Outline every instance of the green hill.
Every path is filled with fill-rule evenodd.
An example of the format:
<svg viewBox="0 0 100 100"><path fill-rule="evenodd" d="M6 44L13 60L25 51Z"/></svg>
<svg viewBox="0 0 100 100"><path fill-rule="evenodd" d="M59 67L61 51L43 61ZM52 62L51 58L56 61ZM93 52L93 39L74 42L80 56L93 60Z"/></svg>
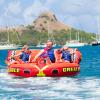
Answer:
<svg viewBox="0 0 100 100"><path fill-rule="evenodd" d="M40 32L36 31L37 30L31 29L29 28L28 30L24 31L24 32L21 36L17 31L11 32L13 31L9 31L10 42L13 43L20 44L24 45L22 44L35 45L36 45L40 40L42 44L43 43L47 41L48 39L48 33L47 31L43 32L44 31ZM72 39L74 39L75 41L76 37L76 33L79 31L80 42L83 42L90 43L94 41L93 38L90 37L95 37L95 34L91 33L86 33L85 31L77 30L73 28L71 30L71 35ZM60 30L62 31L56 31L52 32L54 38L57 44L61 44L61 45L65 44L66 41L70 40L70 30L66 31L64 30ZM7 34L9 33L5 32L0 32L0 42L6 42L8 37L7 37L8 35Z"/></svg>
<svg viewBox="0 0 100 100"><path fill-rule="evenodd" d="M76 39L76 35L78 31L79 32L80 42L90 43L94 41L92 37L96 38L95 37L95 34L91 33L88 33L84 31L75 29L76 28L72 28L65 24L59 21L58 20L54 14L50 12L46 12L42 13L36 20L35 19L31 25L24 26L22 25L11 29L7 31L5 28L4 31L1 31L0 29L0 42L2 42L7 41L8 35L9 32L10 42L12 43L24 45L23 44L33 45L37 45L39 42L44 43L49 39L47 38L53 37L55 40L57 44L59 44L64 45L66 41L70 40L70 32L71 34L71 39L74 40ZM48 31L50 32L49 37L48 35Z"/></svg>

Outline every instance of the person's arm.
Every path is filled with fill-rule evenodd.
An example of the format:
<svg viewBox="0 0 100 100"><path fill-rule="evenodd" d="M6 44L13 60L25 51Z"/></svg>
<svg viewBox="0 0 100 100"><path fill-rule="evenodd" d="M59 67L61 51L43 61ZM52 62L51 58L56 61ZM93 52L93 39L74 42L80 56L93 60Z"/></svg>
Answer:
<svg viewBox="0 0 100 100"><path fill-rule="evenodd" d="M36 61L44 51L45 50L41 50L35 57L32 61L32 62L36 62Z"/></svg>
<svg viewBox="0 0 100 100"><path fill-rule="evenodd" d="M14 55L14 57L18 57L23 54L21 53L23 52L20 53L16 55Z"/></svg>
<svg viewBox="0 0 100 100"><path fill-rule="evenodd" d="M28 62L30 63L31 62L31 58L32 56L30 54Z"/></svg>
<svg viewBox="0 0 100 100"><path fill-rule="evenodd" d="M22 52L14 56L15 61L17 61L21 63L25 63L20 59L20 57L22 54Z"/></svg>

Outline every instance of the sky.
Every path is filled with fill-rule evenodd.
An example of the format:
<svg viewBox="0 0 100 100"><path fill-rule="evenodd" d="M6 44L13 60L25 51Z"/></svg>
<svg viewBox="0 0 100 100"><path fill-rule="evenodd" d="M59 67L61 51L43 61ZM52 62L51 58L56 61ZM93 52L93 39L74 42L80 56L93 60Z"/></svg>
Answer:
<svg viewBox="0 0 100 100"><path fill-rule="evenodd" d="M83 30L87 32L91 32L96 33L98 32L98 26L100 14L100 0L0 0L0 27L10 26L25 25L31 24L42 12L46 11L50 11L54 13L58 19L59 20L64 23L71 26L72 27Z"/></svg>

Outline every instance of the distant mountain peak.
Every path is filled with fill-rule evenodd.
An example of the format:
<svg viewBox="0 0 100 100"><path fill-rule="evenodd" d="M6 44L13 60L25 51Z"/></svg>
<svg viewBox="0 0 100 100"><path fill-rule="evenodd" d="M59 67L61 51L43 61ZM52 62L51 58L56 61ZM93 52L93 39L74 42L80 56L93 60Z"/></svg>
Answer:
<svg viewBox="0 0 100 100"><path fill-rule="evenodd" d="M50 21L50 20L53 21L57 21L57 19L55 15L56 14L51 13L53 12L47 11L42 13L41 13L39 17L40 18L45 18Z"/></svg>
<svg viewBox="0 0 100 100"><path fill-rule="evenodd" d="M58 20L54 13L50 12L51 11L47 11L42 13L36 18L38 19L34 20L32 26L33 26L35 30L40 31L47 31L49 29L51 31L55 31L66 30L66 31L71 28L67 25L66 25L63 23L59 21Z"/></svg>

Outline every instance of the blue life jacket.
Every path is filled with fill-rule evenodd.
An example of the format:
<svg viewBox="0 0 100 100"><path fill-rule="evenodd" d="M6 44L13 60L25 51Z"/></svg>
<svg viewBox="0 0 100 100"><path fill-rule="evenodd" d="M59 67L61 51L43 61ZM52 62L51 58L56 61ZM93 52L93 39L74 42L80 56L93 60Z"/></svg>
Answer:
<svg viewBox="0 0 100 100"><path fill-rule="evenodd" d="M62 51L62 59L69 61L71 61L71 55L69 51Z"/></svg>
<svg viewBox="0 0 100 100"><path fill-rule="evenodd" d="M29 56L31 55L24 52L22 52L21 56L20 54L20 59L25 62L29 60Z"/></svg>
<svg viewBox="0 0 100 100"><path fill-rule="evenodd" d="M55 61L54 50L52 47L49 51L48 49L48 55L52 63L56 62Z"/></svg>

